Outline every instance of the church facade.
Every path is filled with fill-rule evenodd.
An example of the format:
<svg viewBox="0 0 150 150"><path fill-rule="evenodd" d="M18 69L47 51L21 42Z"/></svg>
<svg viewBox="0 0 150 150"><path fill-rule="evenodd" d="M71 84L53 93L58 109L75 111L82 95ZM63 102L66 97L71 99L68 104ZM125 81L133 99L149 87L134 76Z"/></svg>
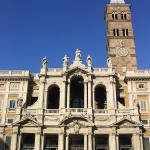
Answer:
<svg viewBox="0 0 150 150"><path fill-rule="evenodd" d="M134 41L134 36L131 15L131 5L124 2L124 0L111 0L110 4L106 4L105 14L106 26L108 59L107 60L107 68L92 68L92 58L87 56L86 64L82 64L81 52L78 48L75 52L75 58L69 67L68 63L70 59L65 55L62 62L62 68L47 68L47 59L45 56L42 61L42 67L37 75L27 70L16 71L16 70L0 71L0 149L3 150L150 150L150 70L138 70L136 58L136 51Z"/></svg>

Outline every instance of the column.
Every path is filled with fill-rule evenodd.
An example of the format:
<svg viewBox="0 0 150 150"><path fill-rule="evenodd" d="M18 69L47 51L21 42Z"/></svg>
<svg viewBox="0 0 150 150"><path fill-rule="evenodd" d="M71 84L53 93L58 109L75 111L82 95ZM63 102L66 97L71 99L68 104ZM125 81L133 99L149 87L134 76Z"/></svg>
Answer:
<svg viewBox="0 0 150 150"><path fill-rule="evenodd" d="M18 146L17 140L18 142L17 136L18 138L18 132L14 131L11 139L11 150L17 150L17 144Z"/></svg>
<svg viewBox="0 0 150 150"><path fill-rule="evenodd" d="M40 92L39 97L39 105L40 109L43 109L44 98L45 94L44 96L45 88L45 76L43 76L42 78L41 76L40 83L39 94Z"/></svg>
<svg viewBox="0 0 150 150"><path fill-rule="evenodd" d="M64 133L62 131L59 135L59 137L58 141L59 139L58 144L58 150L64 150Z"/></svg>
<svg viewBox="0 0 150 150"><path fill-rule="evenodd" d="M41 133L39 132L37 132L35 136L35 146L34 144L35 150L41 150Z"/></svg>
<svg viewBox="0 0 150 150"><path fill-rule="evenodd" d="M66 134L66 145L65 148L66 146L65 150L69 150L69 134Z"/></svg>
<svg viewBox="0 0 150 150"><path fill-rule="evenodd" d="M93 143L91 142L93 141L92 137L92 133L89 133L88 136L88 150L92 150Z"/></svg>
<svg viewBox="0 0 150 150"><path fill-rule="evenodd" d="M22 138L22 134L20 133L18 136L18 150L22 149L21 148L21 144L22 140L21 142Z"/></svg>
<svg viewBox="0 0 150 150"><path fill-rule="evenodd" d="M87 134L84 134L84 150L88 150L87 143L88 145L88 139Z"/></svg>
<svg viewBox="0 0 150 150"><path fill-rule="evenodd" d="M143 142L142 132L140 135L140 140L141 150L142 150L144 149L143 145L144 147Z"/></svg>
<svg viewBox="0 0 150 150"><path fill-rule="evenodd" d="M92 102L91 100L92 96L91 98L92 93L91 95L92 91L91 88L92 84L91 86L92 81L90 79L88 82L88 108L92 108Z"/></svg>
<svg viewBox="0 0 150 150"><path fill-rule="evenodd" d="M67 90L67 108L70 108L70 81L68 81Z"/></svg>
<svg viewBox="0 0 150 150"><path fill-rule="evenodd" d="M119 150L119 134L116 134L116 145L117 149L115 150Z"/></svg>
<svg viewBox="0 0 150 150"><path fill-rule="evenodd" d="M134 133L133 136L133 149L136 150L142 150L141 139L140 138L140 134L138 133Z"/></svg>
<svg viewBox="0 0 150 150"><path fill-rule="evenodd" d="M116 141L117 143L116 138L116 134L115 133L111 133L109 136L109 149L112 150L116 150L117 148L117 144Z"/></svg>
<svg viewBox="0 0 150 150"><path fill-rule="evenodd" d="M43 133L41 136L41 150L45 149L44 148L45 138L44 139L45 135Z"/></svg>
<svg viewBox="0 0 150 150"><path fill-rule="evenodd" d="M0 149L3 149L4 143L4 139L3 141L4 136L4 132L2 132L4 131L0 132Z"/></svg>
<svg viewBox="0 0 150 150"><path fill-rule="evenodd" d="M95 109L95 90L93 90L93 109Z"/></svg>
<svg viewBox="0 0 150 150"><path fill-rule="evenodd" d="M47 109L48 97L47 98L48 94L48 90L46 90L45 93L44 104L44 108Z"/></svg>
<svg viewBox="0 0 150 150"><path fill-rule="evenodd" d="M87 108L87 82L84 82L84 108Z"/></svg>
<svg viewBox="0 0 150 150"><path fill-rule="evenodd" d="M63 102L62 103L61 108L65 108L66 103L65 105L66 99L66 80L63 81L63 86L62 93L63 91L62 96L63 94L62 101L61 99L59 100Z"/></svg>

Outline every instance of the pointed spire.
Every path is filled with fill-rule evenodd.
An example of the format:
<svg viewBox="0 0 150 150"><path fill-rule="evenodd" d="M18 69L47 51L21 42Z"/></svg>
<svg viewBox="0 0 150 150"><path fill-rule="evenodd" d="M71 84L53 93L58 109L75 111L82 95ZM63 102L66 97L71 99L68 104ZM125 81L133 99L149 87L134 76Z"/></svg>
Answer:
<svg viewBox="0 0 150 150"><path fill-rule="evenodd" d="M114 4L121 3L119 4L123 3L124 5L125 1L123 0L112 0L109 2Z"/></svg>

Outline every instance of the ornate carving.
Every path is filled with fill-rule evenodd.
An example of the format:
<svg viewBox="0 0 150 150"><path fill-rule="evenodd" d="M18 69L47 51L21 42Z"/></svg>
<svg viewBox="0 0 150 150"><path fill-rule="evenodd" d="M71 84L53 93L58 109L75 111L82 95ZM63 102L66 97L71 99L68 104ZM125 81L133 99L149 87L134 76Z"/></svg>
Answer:
<svg viewBox="0 0 150 150"><path fill-rule="evenodd" d="M109 121L111 119L108 117L97 117L96 116L95 121Z"/></svg>
<svg viewBox="0 0 150 150"><path fill-rule="evenodd" d="M21 96L17 101L17 107L22 107L22 104L23 100Z"/></svg>
<svg viewBox="0 0 150 150"><path fill-rule="evenodd" d="M74 129L75 133L79 133L81 126L81 125L77 120L75 121L74 122Z"/></svg>

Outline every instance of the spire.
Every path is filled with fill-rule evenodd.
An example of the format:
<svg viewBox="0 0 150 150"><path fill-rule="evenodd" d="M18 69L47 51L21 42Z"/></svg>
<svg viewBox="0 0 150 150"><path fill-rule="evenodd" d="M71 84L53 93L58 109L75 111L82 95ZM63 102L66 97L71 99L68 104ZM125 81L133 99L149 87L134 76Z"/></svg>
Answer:
<svg viewBox="0 0 150 150"><path fill-rule="evenodd" d="M111 0L110 3L115 3L113 4L121 3L125 3L125 1L123 0Z"/></svg>

